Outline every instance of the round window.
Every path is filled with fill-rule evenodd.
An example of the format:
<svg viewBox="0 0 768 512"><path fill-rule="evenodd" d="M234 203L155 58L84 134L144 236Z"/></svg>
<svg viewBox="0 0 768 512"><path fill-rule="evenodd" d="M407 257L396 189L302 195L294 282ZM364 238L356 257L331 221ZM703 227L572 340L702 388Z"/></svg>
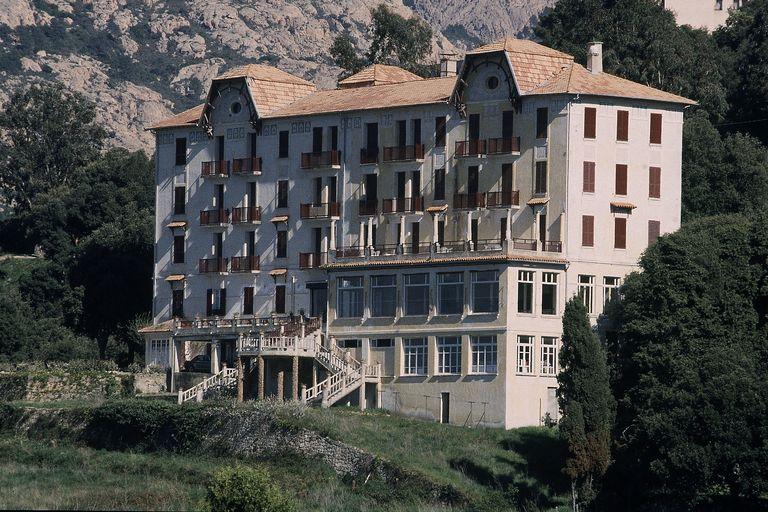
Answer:
<svg viewBox="0 0 768 512"><path fill-rule="evenodd" d="M242 106L241 106L240 102L235 102L231 105L231 109L230 109L233 114L238 114L241 110Z"/></svg>
<svg viewBox="0 0 768 512"><path fill-rule="evenodd" d="M492 76L487 79L486 84L487 88L491 90L493 90L497 88L499 84L499 80L496 76Z"/></svg>

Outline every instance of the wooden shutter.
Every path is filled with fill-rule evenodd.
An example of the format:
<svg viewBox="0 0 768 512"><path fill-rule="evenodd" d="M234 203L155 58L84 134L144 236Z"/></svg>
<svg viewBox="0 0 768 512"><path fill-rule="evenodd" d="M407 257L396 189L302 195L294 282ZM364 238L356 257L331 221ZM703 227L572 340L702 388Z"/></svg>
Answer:
<svg viewBox="0 0 768 512"><path fill-rule="evenodd" d="M661 180L661 168L657 167L650 167L649 172L649 198L660 198Z"/></svg>
<svg viewBox="0 0 768 512"><path fill-rule="evenodd" d="M596 109L591 107L585 108L584 127L584 137L588 139L592 139L596 138Z"/></svg>
<svg viewBox="0 0 768 512"><path fill-rule="evenodd" d="M618 249L626 249L626 218L621 217L617 217L615 220L615 242L614 247Z"/></svg>
<svg viewBox="0 0 768 512"><path fill-rule="evenodd" d="M253 287L244 287L243 296L243 314L249 315L253 315L254 295L254 291Z"/></svg>
<svg viewBox="0 0 768 512"><path fill-rule="evenodd" d="M223 288L219 290L220 296L220 302L219 315L223 316L225 315L227 310L226 307L226 290L227 289Z"/></svg>
<svg viewBox="0 0 768 512"><path fill-rule="evenodd" d="M616 136L618 141L628 141L629 117L629 112L624 110L618 110L617 113L617 132Z"/></svg>
<svg viewBox="0 0 768 512"><path fill-rule="evenodd" d="M213 292L212 288L207 290L206 309L206 316L210 317L211 316L213 315L213 309L212 311L213 301Z"/></svg>
<svg viewBox="0 0 768 512"><path fill-rule="evenodd" d="M654 220L648 220L648 246L656 242L660 235L660 221Z"/></svg>
<svg viewBox="0 0 768 512"><path fill-rule="evenodd" d="M435 118L435 147L444 147L446 143L446 116L440 116Z"/></svg>
<svg viewBox="0 0 768 512"><path fill-rule="evenodd" d="M583 192L595 193L595 162L587 162L585 161L583 165Z"/></svg>
<svg viewBox="0 0 768 512"><path fill-rule="evenodd" d="M185 253L185 239L184 235L174 235L174 240L173 263L184 263Z"/></svg>
<svg viewBox="0 0 768 512"><path fill-rule="evenodd" d="M616 164L615 185L615 195L627 195L627 164Z"/></svg>
<svg viewBox="0 0 768 512"><path fill-rule="evenodd" d="M275 289L275 312L280 314L285 313L285 293L286 289L284 285L277 285Z"/></svg>
<svg viewBox="0 0 768 512"><path fill-rule="evenodd" d="M548 129L548 108L538 108L537 110L536 139L547 139Z"/></svg>
<svg viewBox="0 0 768 512"><path fill-rule="evenodd" d="M175 142L176 142L175 151L175 164L178 166L186 165L187 161L187 157L186 144L187 140L184 136L184 138L177 138Z"/></svg>
<svg viewBox="0 0 768 512"><path fill-rule="evenodd" d="M588 215L583 215L582 218L582 246L587 247L592 247L594 244L594 216Z"/></svg>
<svg viewBox="0 0 768 512"><path fill-rule="evenodd" d="M655 113L650 115L650 144L661 144L662 140L662 114Z"/></svg>

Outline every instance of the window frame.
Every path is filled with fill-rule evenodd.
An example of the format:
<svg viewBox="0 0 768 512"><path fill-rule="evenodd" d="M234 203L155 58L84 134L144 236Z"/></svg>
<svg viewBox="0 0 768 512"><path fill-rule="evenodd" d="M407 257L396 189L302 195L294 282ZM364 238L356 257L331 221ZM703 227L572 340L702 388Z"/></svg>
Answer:
<svg viewBox="0 0 768 512"><path fill-rule="evenodd" d="M175 140L175 153L174 157L175 166L186 166L188 162L188 153L187 137L176 137Z"/></svg>
<svg viewBox="0 0 768 512"><path fill-rule="evenodd" d="M428 353L428 341L426 337L415 337L411 338L402 338L403 350L403 375L408 376L424 376L428 375L428 365L427 361Z"/></svg>
<svg viewBox="0 0 768 512"><path fill-rule="evenodd" d="M490 335L474 335L470 336L471 365L471 373L479 375L492 375L498 373L498 342L496 334Z"/></svg>
<svg viewBox="0 0 768 512"><path fill-rule="evenodd" d="M470 301L469 308L471 313L476 314L498 314L500 310L500 299L499 297L501 272L497 269L489 270L474 270L470 272ZM493 288L495 285L495 290L490 293L491 302L490 300L491 309L487 310L481 310L477 308L477 303L478 295L476 287L484 283L489 283ZM495 280L479 280L478 277L482 274L489 274L494 273Z"/></svg>
<svg viewBox="0 0 768 512"><path fill-rule="evenodd" d="M397 274L385 274L381 275L371 275L369 284L370 288L370 314L372 318L394 318L397 314ZM391 302L392 311L392 315L382 314L378 314L382 311L377 311L375 298L380 290L390 290L392 294L391 299L385 302ZM376 281L385 278L392 278L392 284L377 284Z"/></svg>
<svg viewBox="0 0 768 512"><path fill-rule="evenodd" d="M626 235L627 231L627 218L623 217L614 217L614 249L626 250L627 246L627 239Z"/></svg>
<svg viewBox="0 0 768 512"><path fill-rule="evenodd" d="M437 373L441 375L454 375L461 374L462 370L462 340L461 336L437 336L436 341L437 369Z"/></svg>
<svg viewBox="0 0 768 512"><path fill-rule="evenodd" d="M594 215L582 215L582 237L581 243L582 247L594 247Z"/></svg>
<svg viewBox="0 0 768 512"><path fill-rule="evenodd" d="M430 311L430 273L416 273L414 274L403 274L403 316L410 317L428 316ZM414 290L426 288L426 302L423 314L421 309L415 313L410 311L409 293L418 293ZM426 277L426 282L420 283L411 283L410 280L417 278L417 276ZM424 293L423 289L420 293Z"/></svg>
<svg viewBox="0 0 768 512"><path fill-rule="evenodd" d="M534 353L535 343L535 337L531 335L518 335L517 338L516 348L515 373L519 375L531 375L534 373L535 361Z"/></svg>
<svg viewBox="0 0 768 512"><path fill-rule="evenodd" d="M584 131L583 135L585 139L592 140L596 140L596 133L597 111L596 107L584 107L584 125L583 129Z"/></svg>
<svg viewBox="0 0 768 512"><path fill-rule="evenodd" d="M557 337L547 336L542 336L540 343L540 374L543 376L557 376L558 352Z"/></svg>
<svg viewBox="0 0 768 512"><path fill-rule="evenodd" d="M616 142L629 142L629 110L618 109L617 114Z"/></svg>
<svg viewBox="0 0 768 512"><path fill-rule="evenodd" d="M589 314L595 314L595 275L589 275L579 274L577 280L578 287L577 285L578 294L581 298Z"/></svg>
<svg viewBox="0 0 768 512"><path fill-rule="evenodd" d="M595 178L596 166L595 162L585 161L583 163L583 168L582 193L595 193Z"/></svg>
<svg viewBox="0 0 768 512"><path fill-rule="evenodd" d="M547 160L540 160L535 162L534 171L534 189L533 193L536 195L544 195L548 194L548 164ZM543 181L541 178L543 175Z"/></svg>
<svg viewBox="0 0 768 512"><path fill-rule="evenodd" d="M336 318L362 318L364 311L364 283L363 276L342 276L337 277L336 302ZM351 300L347 302L347 306L352 314L344 314L346 310L343 299L348 296L355 301ZM343 281L351 283L354 281L360 284L346 286L342 286Z"/></svg>
<svg viewBox="0 0 768 512"><path fill-rule="evenodd" d="M548 139L549 117L548 107L540 107L536 109L536 140L544 140Z"/></svg>
<svg viewBox="0 0 768 512"><path fill-rule="evenodd" d="M290 184L289 180L278 180L277 183L276 204L276 208L288 208L289 204L289 192Z"/></svg>
<svg viewBox="0 0 768 512"><path fill-rule="evenodd" d="M278 134L278 159L282 159L289 158L290 152L290 130L281 130Z"/></svg>
<svg viewBox="0 0 768 512"><path fill-rule="evenodd" d="M175 234L173 237L173 247L172 260L173 264L181 264L185 263L185 254L186 238L184 234Z"/></svg>
<svg viewBox="0 0 768 512"><path fill-rule="evenodd" d="M609 301L619 297L619 291L621 286L622 278L614 276L603 276L603 309L607 305ZM612 284L609 284L609 280L613 280Z"/></svg>
<svg viewBox="0 0 768 512"><path fill-rule="evenodd" d="M460 315L464 313L465 296L466 294L464 282L464 272L458 271L460 272L443 272L437 273L436 285L437 289L436 314L444 316L453 315ZM460 288L460 306L459 311L449 312L443 311L443 300L444 288L455 288ZM446 276L458 276L460 280L451 282L444 282L440 281Z"/></svg>
<svg viewBox="0 0 768 512"><path fill-rule="evenodd" d="M517 295L517 310L518 314L525 314L530 315L534 313L535 295L535 272L531 270L518 270ZM526 311L521 309L523 302L521 299L521 292L524 290L529 290L529 307Z"/></svg>
<svg viewBox="0 0 768 512"><path fill-rule="evenodd" d="M556 316L558 313L558 273L554 272L542 272L541 287L542 298L541 307L541 314L548 316ZM551 290L552 304L552 308L545 309L545 300L548 296L549 290Z"/></svg>

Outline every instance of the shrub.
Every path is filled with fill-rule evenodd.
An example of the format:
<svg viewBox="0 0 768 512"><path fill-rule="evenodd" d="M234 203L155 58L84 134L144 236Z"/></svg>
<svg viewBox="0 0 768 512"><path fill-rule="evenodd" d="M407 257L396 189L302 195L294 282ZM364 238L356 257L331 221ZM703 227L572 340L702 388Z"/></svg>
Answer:
<svg viewBox="0 0 768 512"><path fill-rule="evenodd" d="M218 512L289 512L295 510L293 500L289 497L275 484L267 471L260 468L239 466L223 468L216 473L208 486L207 500L211 510Z"/></svg>

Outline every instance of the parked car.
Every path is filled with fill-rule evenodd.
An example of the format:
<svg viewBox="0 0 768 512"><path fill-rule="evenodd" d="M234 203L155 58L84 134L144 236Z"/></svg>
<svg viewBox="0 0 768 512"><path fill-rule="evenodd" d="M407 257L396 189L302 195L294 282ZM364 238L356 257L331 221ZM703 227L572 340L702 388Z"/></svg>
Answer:
<svg viewBox="0 0 768 512"><path fill-rule="evenodd" d="M184 370L190 372L195 372L210 373L211 369L211 359L209 355L199 355L184 363Z"/></svg>

